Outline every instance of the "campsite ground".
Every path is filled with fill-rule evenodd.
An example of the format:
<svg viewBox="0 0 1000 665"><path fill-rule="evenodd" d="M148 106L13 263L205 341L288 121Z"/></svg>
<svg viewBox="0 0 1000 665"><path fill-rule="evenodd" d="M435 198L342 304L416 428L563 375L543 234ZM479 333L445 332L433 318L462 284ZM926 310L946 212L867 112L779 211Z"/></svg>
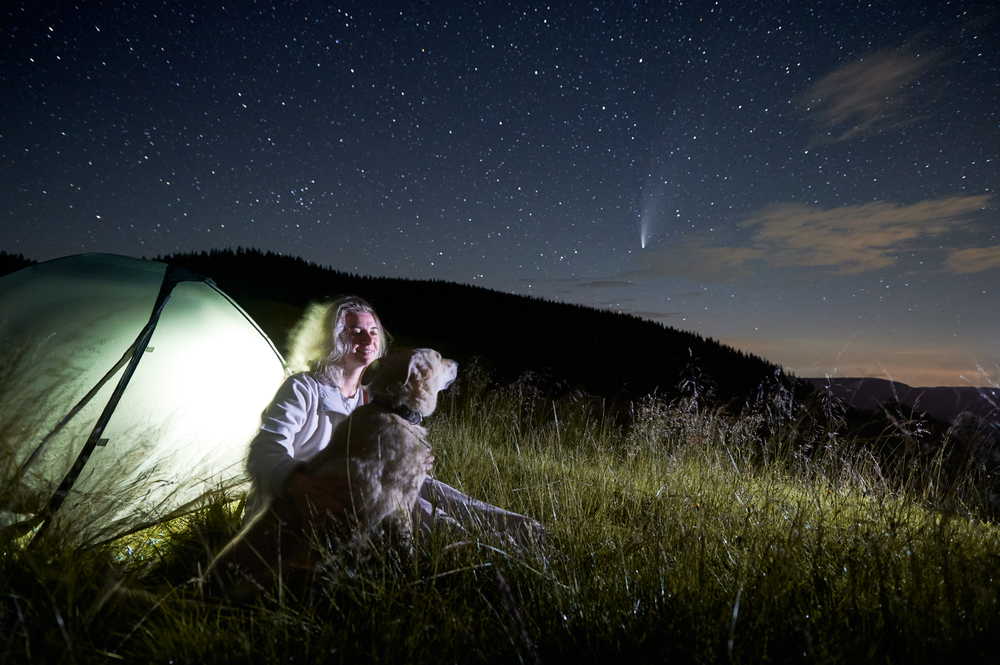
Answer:
<svg viewBox="0 0 1000 665"><path fill-rule="evenodd" d="M0 663L149 661L198 662L483 662L604 661L614 655L649 662L934 662L961 653L967 662L989 662L999 627L1000 533L983 502L988 483L971 458L959 466L946 455L891 464L834 427L821 427L779 395L755 409L731 415L690 399L668 403L649 398L626 410L577 392L552 402L526 382L490 391L479 374L467 372L430 423L439 478L485 500L537 517L547 529L542 545L521 550L486 534L439 535L421 542L414 554L375 544L353 546L331 555L313 584L285 580L247 606L206 596L198 583L199 570L239 524L238 503L220 501L194 515L89 550L72 551L53 534L31 548L7 539L0 555Z"/></svg>

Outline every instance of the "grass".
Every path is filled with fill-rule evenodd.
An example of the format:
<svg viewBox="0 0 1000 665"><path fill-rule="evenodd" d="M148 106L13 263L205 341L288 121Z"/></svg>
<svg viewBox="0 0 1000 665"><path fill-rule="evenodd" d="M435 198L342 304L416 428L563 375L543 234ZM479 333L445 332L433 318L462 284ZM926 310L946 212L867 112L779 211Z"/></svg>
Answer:
<svg viewBox="0 0 1000 665"><path fill-rule="evenodd" d="M25 549L16 541L4 542L0 557L0 663L157 661L190 662L601 662L618 655L645 662L936 662L959 653L967 663L993 661L993 636L1000 633L1000 530L980 517L971 499L976 478L952 478L947 501L914 478L933 477L934 466L889 474L885 463L835 432L807 425L777 399L734 416L691 400L666 404L653 398L624 410L577 393L553 402L534 392L529 381L503 390L489 390L474 371L463 376L463 390L445 400L430 423L438 478L486 501L536 517L547 529L542 545L520 550L487 533L458 538L440 532L421 542L414 554L372 544L353 546L330 558L312 585L285 579L276 591L245 607L217 601L199 591L198 570L238 527L241 505L221 499L202 512L87 551L66 551L56 541Z"/></svg>

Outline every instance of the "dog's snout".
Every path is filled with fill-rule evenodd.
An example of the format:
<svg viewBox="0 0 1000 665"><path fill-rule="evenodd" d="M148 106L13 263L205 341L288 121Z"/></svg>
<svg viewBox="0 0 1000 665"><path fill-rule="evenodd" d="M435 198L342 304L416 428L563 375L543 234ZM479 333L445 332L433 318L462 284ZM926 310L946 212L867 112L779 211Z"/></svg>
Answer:
<svg viewBox="0 0 1000 665"><path fill-rule="evenodd" d="M450 360L445 361L449 363L448 368L449 375L442 389L447 389L455 381L457 377L457 373L458 363L454 361Z"/></svg>

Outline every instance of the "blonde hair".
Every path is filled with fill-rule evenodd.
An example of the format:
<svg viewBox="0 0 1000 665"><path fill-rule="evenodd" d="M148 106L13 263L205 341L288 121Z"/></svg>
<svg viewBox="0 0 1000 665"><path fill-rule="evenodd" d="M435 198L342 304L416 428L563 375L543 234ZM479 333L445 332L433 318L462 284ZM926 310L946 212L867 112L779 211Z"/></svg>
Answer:
<svg viewBox="0 0 1000 665"><path fill-rule="evenodd" d="M322 303L311 303L303 316L289 334L290 346L288 365L295 372L309 371L315 374L318 379L339 387L343 381L343 372L340 363L349 348L348 342L345 338L347 313L369 313L374 319L378 332L378 357L385 355L390 341L373 307L361 298L350 296Z"/></svg>

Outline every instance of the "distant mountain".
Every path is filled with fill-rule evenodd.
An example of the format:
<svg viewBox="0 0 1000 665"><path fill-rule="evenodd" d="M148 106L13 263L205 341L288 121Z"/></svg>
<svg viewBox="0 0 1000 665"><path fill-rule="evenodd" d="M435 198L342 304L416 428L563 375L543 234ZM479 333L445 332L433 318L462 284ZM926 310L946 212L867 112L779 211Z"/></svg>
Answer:
<svg viewBox="0 0 1000 665"><path fill-rule="evenodd" d="M1000 424L1000 390L989 388L959 387L911 387L905 384L877 378L811 378L800 380L820 390L829 387L832 394L849 406L862 410L879 411L879 406L892 399L947 422L953 422L961 414L967 412Z"/></svg>

